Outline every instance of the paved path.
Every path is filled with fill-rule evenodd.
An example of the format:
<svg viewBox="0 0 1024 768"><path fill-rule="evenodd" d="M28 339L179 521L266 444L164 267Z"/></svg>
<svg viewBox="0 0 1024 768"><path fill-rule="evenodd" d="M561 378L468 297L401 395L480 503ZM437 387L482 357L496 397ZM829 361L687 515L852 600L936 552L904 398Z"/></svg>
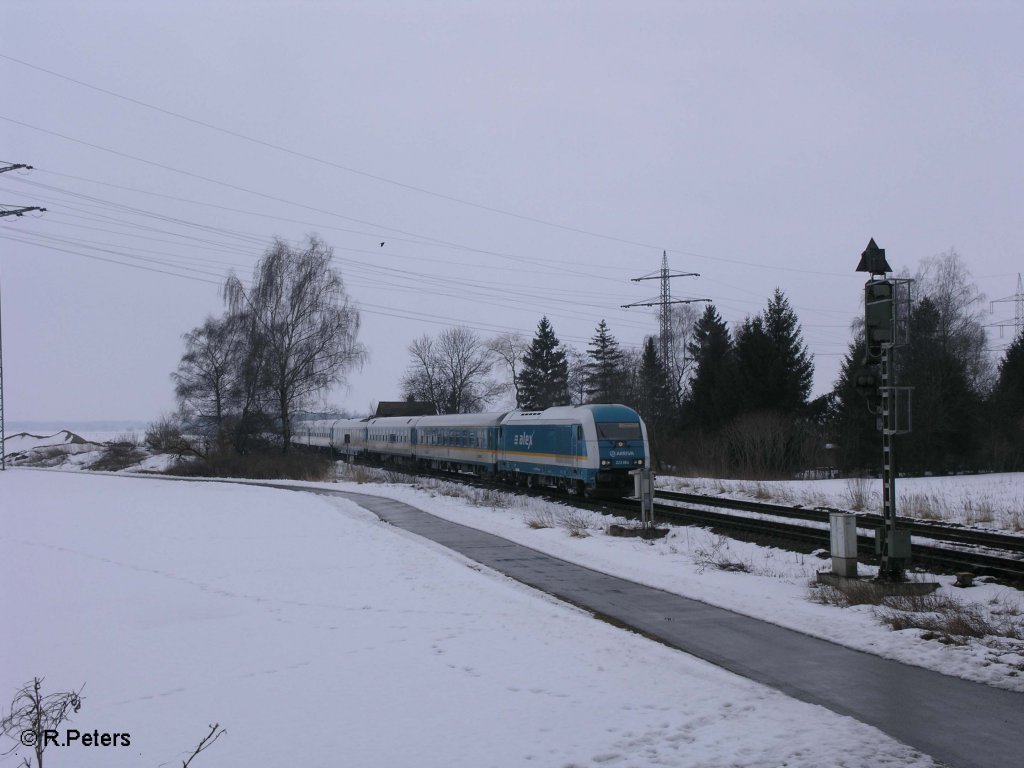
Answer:
<svg viewBox="0 0 1024 768"><path fill-rule="evenodd" d="M796 698L856 718L955 768L986 768L1024 766L1024 696L877 657L699 602L575 565L487 533L441 519L392 499L338 491L323 492L351 499L393 525L428 538L508 576L738 674L770 686Z"/></svg>

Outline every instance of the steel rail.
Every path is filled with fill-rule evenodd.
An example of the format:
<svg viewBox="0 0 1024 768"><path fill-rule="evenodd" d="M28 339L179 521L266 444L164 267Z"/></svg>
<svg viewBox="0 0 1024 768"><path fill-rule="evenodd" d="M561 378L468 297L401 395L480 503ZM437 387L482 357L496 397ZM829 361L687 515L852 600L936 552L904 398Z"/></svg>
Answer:
<svg viewBox="0 0 1024 768"><path fill-rule="evenodd" d="M909 531L912 535L941 541L1000 549L1024 554L1024 536L967 528L954 524L923 521L899 516L897 522L899 527ZM830 512L841 511L826 507L815 507L811 508L790 506L696 494L679 493L659 490L656 496L663 501L677 501L683 503L738 510L782 517L828 523ZM882 525L881 515L868 513L857 513L857 527L877 529Z"/></svg>

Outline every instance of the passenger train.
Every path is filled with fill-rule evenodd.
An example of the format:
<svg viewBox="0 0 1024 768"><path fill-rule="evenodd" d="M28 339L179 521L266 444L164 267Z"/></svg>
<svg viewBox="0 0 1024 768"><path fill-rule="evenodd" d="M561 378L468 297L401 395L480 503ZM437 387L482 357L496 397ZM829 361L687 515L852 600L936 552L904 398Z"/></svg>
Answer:
<svg viewBox="0 0 1024 768"><path fill-rule="evenodd" d="M490 413L309 421L296 424L292 439L294 444L331 451L350 460L365 460L424 469L461 472L512 483L557 488L590 496L624 496L633 492L632 470L651 467L646 426L636 411L624 405L596 404L554 407L539 411L517 411Z"/></svg>

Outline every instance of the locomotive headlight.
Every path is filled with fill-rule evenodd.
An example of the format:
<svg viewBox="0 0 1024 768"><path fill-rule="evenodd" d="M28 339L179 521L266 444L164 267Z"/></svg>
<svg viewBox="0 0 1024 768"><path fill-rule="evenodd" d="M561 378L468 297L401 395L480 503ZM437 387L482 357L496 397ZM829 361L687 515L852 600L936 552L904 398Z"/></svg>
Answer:
<svg viewBox="0 0 1024 768"><path fill-rule="evenodd" d="M638 466L642 466L644 464L644 460L642 459L635 459L634 464Z"/></svg>
<svg viewBox="0 0 1024 768"><path fill-rule="evenodd" d="M606 459L602 459L600 463L602 467L610 466L611 465L611 461Z"/></svg>

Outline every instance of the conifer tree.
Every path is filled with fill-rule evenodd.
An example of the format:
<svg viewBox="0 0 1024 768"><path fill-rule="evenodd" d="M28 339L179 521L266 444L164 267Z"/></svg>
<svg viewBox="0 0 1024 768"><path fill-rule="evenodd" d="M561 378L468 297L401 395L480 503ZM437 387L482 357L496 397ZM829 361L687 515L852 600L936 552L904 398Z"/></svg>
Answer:
<svg viewBox="0 0 1024 768"><path fill-rule="evenodd" d="M812 357L803 341L798 319L781 290L776 289L764 312L744 322L736 335L737 380L743 411L770 410L792 414L804 409L812 387L814 367Z"/></svg>
<svg viewBox="0 0 1024 768"><path fill-rule="evenodd" d="M636 385L632 404L647 426L647 437L650 441L652 457L664 456L663 446L676 424L675 416L676 412L674 390L671 377L658 353L653 337L648 336L643 345L643 350L640 354L640 364L637 368Z"/></svg>
<svg viewBox="0 0 1024 768"><path fill-rule="evenodd" d="M624 392L623 354L616 339L610 332L604 319L602 319L596 329L596 334L592 339L587 353L590 358L586 365L586 392L589 403L612 403L621 402Z"/></svg>
<svg viewBox="0 0 1024 768"><path fill-rule="evenodd" d="M693 337L687 348L695 367L695 371L686 401L684 417L687 423L708 431L714 431L729 421L733 415L735 398L731 390L732 382L731 368L733 357L732 342L728 328L713 304L708 304L703 314L694 326Z"/></svg>
<svg viewBox="0 0 1024 768"><path fill-rule="evenodd" d="M998 378L990 399L989 408L991 415L992 432L999 440L1002 455L997 457L997 461L992 468L999 470L1019 470L1024 468L1024 334L1018 334L999 365Z"/></svg>
<svg viewBox="0 0 1024 768"><path fill-rule="evenodd" d="M568 378L568 368L565 351L561 346L546 315L539 323L537 332L523 358L523 367L519 378L521 401L521 407L525 409L536 410L569 403Z"/></svg>
<svg viewBox="0 0 1024 768"><path fill-rule="evenodd" d="M659 355L653 337L648 337L645 341L640 364L636 409L645 421L652 436L656 434L660 437L669 434L673 425L673 388L669 374Z"/></svg>
<svg viewBox="0 0 1024 768"><path fill-rule="evenodd" d="M879 417L876 412L879 406L876 397L871 401L857 390L855 378L864 367L865 350L863 333L859 331L850 344L831 394L826 417L832 441L838 445L840 466L848 470L878 469L881 462L881 441L877 423Z"/></svg>

